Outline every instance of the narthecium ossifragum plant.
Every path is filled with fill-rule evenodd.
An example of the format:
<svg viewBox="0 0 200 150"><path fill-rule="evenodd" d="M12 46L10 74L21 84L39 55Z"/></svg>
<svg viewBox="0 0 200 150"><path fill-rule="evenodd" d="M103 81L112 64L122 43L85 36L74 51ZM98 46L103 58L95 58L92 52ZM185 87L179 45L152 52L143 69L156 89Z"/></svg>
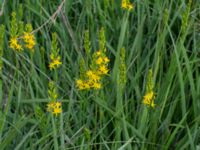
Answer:
<svg viewBox="0 0 200 150"><path fill-rule="evenodd" d="M62 103L57 101L58 97L57 89L55 83L52 81L50 81L48 86L49 90L48 88L48 93L50 101L47 105L47 111L52 113L56 115L56 116L62 112L61 104Z"/></svg>
<svg viewBox="0 0 200 150"><path fill-rule="evenodd" d="M49 81L48 90L49 99L50 101L47 105L47 111L53 113L51 114L55 114L56 116L62 112L62 103L58 101L58 95L56 83L55 81ZM59 54L60 49L58 48L57 39L57 34L55 33L53 33L52 36L51 51L50 56L50 60L49 67L51 71L55 71L56 72L58 68L62 65L61 58Z"/></svg>
<svg viewBox="0 0 200 150"><path fill-rule="evenodd" d="M30 24L26 24L24 28L24 23L21 21L17 21L16 17L16 13L14 11L11 16L12 16L11 21L10 38L9 43L9 47L18 52L20 52L24 50L24 47L32 52L34 52L34 47L36 44L34 35L32 33L32 25Z"/></svg>
<svg viewBox="0 0 200 150"><path fill-rule="evenodd" d="M156 96L154 90L153 76L152 69L149 69L147 77L146 90L145 94L143 98L143 104L144 104L150 107L154 108L155 106L155 101L154 103Z"/></svg>
<svg viewBox="0 0 200 150"><path fill-rule="evenodd" d="M50 70L55 70L61 66L62 65L61 58L59 54L59 50L60 51L58 47L57 46L57 37L56 33L53 33L52 36L52 45L50 57L50 62L49 66Z"/></svg>
<svg viewBox="0 0 200 150"><path fill-rule="evenodd" d="M104 31L103 27L100 31L99 36L99 46L100 50L97 51L92 54L92 55L91 65L89 65L88 69L83 69L88 67L86 66L82 66L86 64L84 59L81 59L80 77L81 78L76 80L76 86L77 86L79 90L83 90L96 89L96 90L102 88L102 80L104 76L108 74L109 70L108 67L109 59L106 55L106 49L105 44L106 42L105 37ZM86 52L87 58L89 58L90 52L90 50L89 33L86 32L85 37L85 45L84 45ZM87 64L89 64L88 62Z"/></svg>

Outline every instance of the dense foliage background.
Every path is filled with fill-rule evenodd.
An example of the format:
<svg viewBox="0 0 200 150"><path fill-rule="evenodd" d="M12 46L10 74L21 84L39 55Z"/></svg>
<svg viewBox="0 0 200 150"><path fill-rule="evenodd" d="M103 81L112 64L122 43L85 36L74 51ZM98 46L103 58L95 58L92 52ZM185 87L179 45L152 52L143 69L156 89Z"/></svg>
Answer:
<svg viewBox="0 0 200 150"><path fill-rule="evenodd" d="M0 7L3 11L0 17L0 23L5 26L5 35L3 42L3 68L1 78L0 133L0 149L80 149L117 150L148 149L200 149L200 33L200 4L198 0L170 0L166 1L160 0L131 0L134 6L132 11L121 9L121 0L48 0L0 0ZM84 43L84 32L89 29L91 45L91 54L99 49L98 39L99 31L103 26L105 31L107 55L110 59L109 70L109 75L106 76L103 88L99 90L81 91L76 88L75 81L79 76L79 65L81 58L85 56ZM57 33L62 65L58 70L57 86L63 112L57 116L52 116L45 108L49 100L48 95L48 82L54 76L48 67L52 36L53 31ZM18 20L32 24L35 37L37 42L33 56L27 51L20 53L16 52L9 47L11 14L14 10L17 14ZM147 74L149 69L153 70L154 89L156 94L155 108L150 108L142 103L145 92ZM118 81L118 74L120 51L123 46L125 50L125 58L127 82L124 88L119 88Z"/></svg>

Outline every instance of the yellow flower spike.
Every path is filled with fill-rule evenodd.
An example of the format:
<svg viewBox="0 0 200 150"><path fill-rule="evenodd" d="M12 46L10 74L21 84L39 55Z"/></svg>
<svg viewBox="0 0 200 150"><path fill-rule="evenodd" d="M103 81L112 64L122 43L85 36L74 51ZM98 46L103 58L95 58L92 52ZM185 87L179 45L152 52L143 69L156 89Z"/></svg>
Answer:
<svg viewBox="0 0 200 150"><path fill-rule="evenodd" d="M155 94L152 90L151 92L145 94L143 101L144 104L149 106L153 108L155 107L155 103L154 102L155 98Z"/></svg>
<svg viewBox="0 0 200 150"><path fill-rule="evenodd" d="M54 58L53 57L51 58L51 62L50 61L49 68L50 68L50 70L57 69L60 65L62 65L61 59L60 56ZM53 58L53 59L52 59Z"/></svg>
<svg viewBox="0 0 200 150"><path fill-rule="evenodd" d="M12 38L10 39L10 45L12 45L12 46L9 46L14 49L14 46L18 44L17 38ZM13 47L12 47L13 46Z"/></svg>
<svg viewBox="0 0 200 150"><path fill-rule="evenodd" d="M49 102L47 105L47 111L52 113L56 115L56 116L60 113L62 112L61 104L62 106L61 102Z"/></svg>
<svg viewBox="0 0 200 150"><path fill-rule="evenodd" d="M153 89L154 89L153 77L153 73L152 69L149 69L147 77L146 89L146 93L144 97L143 98L143 104L144 104L153 108L155 107L155 103L154 103L156 96L156 95Z"/></svg>
<svg viewBox="0 0 200 150"><path fill-rule="evenodd" d="M19 44L17 38L14 37L10 39L9 43L10 43L9 47L20 52L21 51L23 50L22 46Z"/></svg>
<svg viewBox="0 0 200 150"><path fill-rule="evenodd" d="M36 43L35 44L35 39L34 35L30 33L24 32L24 34L22 38L23 39L25 43L25 47L33 51L33 49Z"/></svg>
<svg viewBox="0 0 200 150"><path fill-rule="evenodd" d="M49 66L50 70L55 70L62 65L61 58L59 54L60 49L59 49L57 45L58 45L57 40L57 35L58 34L54 33L52 35L51 49L50 58L50 62Z"/></svg>
<svg viewBox="0 0 200 150"><path fill-rule="evenodd" d="M88 66L83 63L80 66L80 79L78 80L76 80L76 85L79 90L86 90L93 89L97 90L103 87L102 86L101 80L104 76L104 75L108 74L109 69L107 68L108 62L110 62L109 58L105 56L107 55L105 54L106 50L106 43L105 32L103 28L102 27L99 33L99 50L93 53L91 59L92 57L91 61L86 59L90 65ZM87 41L88 39L88 31L87 33ZM84 60L82 57L83 61L81 62L84 62Z"/></svg>

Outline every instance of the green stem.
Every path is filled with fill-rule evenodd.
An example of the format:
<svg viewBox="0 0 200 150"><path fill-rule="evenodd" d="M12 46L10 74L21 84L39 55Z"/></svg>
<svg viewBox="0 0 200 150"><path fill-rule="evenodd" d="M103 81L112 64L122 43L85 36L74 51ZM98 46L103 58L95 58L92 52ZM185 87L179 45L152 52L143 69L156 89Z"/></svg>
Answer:
<svg viewBox="0 0 200 150"><path fill-rule="evenodd" d="M54 145L54 149L57 150L59 149L58 144L57 136L57 132L56 128L55 121L53 114L51 114L51 117L53 129L53 133Z"/></svg>

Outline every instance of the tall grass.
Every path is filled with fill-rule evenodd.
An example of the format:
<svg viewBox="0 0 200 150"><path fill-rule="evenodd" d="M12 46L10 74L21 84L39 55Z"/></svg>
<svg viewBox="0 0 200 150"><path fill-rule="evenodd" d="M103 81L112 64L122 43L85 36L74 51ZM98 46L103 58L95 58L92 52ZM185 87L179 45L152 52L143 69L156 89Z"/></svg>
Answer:
<svg viewBox="0 0 200 150"><path fill-rule="evenodd" d="M1 0L0 7L5 3L0 21L5 27L5 36L2 43L4 52L2 59L3 67L1 78L2 84L0 91L0 149L71 149L121 150L160 149L200 149L200 64L200 29L199 15L200 5L199 1L193 0L191 4L184 0L171 0L167 1L155 0L143 0L131 1L134 5L134 11L126 11L121 8L121 0L64 0L62 5L62 0L28 0L24 1L20 0L11 1ZM85 54L84 45L84 33L88 29L93 53L99 49L98 40L98 31L103 27L105 31L107 54L111 61L109 66L110 71L101 90L79 91L75 84L75 80L79 78L79 63ZM26 23L32 24L37 43L33 57L26 51L22 53L17 53L9 48L10 27L11 15L13 11L20 13L20 3L23 11L22 20ZM57 117L49 114L46 110L46 105L49 101L48 94L48 82L54 75L48 68L51 45L51 36L52 32L57 32L60 50L63 64L58 70L57 86L63 112ZM143 104L143 98L147 81L147 72L152 68L156 96L154 109ZM119 84L120 52L123 47L125 48L125 57L127 82L124 88L120 88Z"/></svg>

